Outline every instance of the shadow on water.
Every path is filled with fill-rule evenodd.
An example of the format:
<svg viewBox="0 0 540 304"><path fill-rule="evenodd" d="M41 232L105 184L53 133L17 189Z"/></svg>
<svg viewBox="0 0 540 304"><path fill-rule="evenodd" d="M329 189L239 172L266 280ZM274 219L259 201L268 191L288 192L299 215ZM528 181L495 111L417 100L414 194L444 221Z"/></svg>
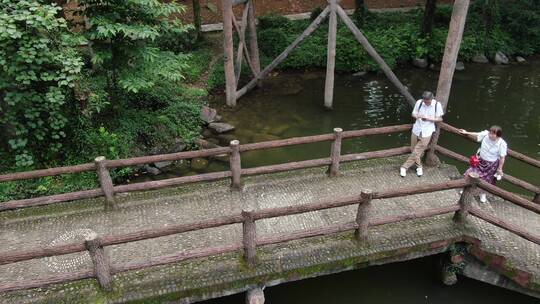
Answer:
<svg viewBox="0 0 540 304"><path fill-rule="evenodd" d="M438 255L411 261L378 266L300 281L285 284L273 287L269 287L264 290L267 304L350 304L354 303L381 304L475 304L481 303L500 304L529 304L540 303L540 300L459 276L457 285L451 286L444 286L438 279L436 271ZM244 294L235 295L207 301L203 304L233 304L245 303Z"/></svg>

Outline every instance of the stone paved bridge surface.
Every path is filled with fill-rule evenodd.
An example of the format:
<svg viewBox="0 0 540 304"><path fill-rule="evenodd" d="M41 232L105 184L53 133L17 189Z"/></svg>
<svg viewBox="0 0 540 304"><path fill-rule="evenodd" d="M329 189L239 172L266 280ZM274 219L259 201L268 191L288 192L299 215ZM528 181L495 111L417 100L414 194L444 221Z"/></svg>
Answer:
<svg viewBox="0 0 540 304"><path fill-rule="evenodd" d="M242 291L260 284L267 285L372 265L413 258L446 251L451 243L464 240L476 244L475 256L512 280L537 290L540 283L540 246L473 217L469 217L465 225L455 224L450 214L430 218L372 227L367 242L360 244L355 241L351 232L322 237L316 237L258 248L258 266L254 269L247 268L238 252L114 275L114 291L103 293L94 279L55 285L44 288L0 294L0 303L120 303L152 299L157 303L175 300L179 303L186 303ZM402 157L342 164L340 177L330 178L325 174L326 168L318 168L244 178L244 192L230 192L228 180L190 185L163 190L127 194L119 198L119 209L104 212L102 199L87 200L25 210L0 213L0 252L81 241L88 234L117 234L212 218L217 216L238 213L243 209L261 209L310 203L325 199L358 194L364 189L381 190L430 183L437 183L461 177L455 167L446 165L427 169L423 177L419 178L412 174L403 179L396 174ZM223 245L241 241L241 225L216 228L107 247L106 251L113 264L142 260L201 247ZM10 282L88 268L92 265L87 252L35 260L0 266L0 282ZM356 214L356 205L339 208L257 221L257 234L264 236L352 221ZM457 189L439 192L373 201L371 219L404 214L456 204L459 198ZM540 222L537 215L503 200L492 198L490 204L473 203L481 209L527 229L531 233L540 235Z"/></svg>

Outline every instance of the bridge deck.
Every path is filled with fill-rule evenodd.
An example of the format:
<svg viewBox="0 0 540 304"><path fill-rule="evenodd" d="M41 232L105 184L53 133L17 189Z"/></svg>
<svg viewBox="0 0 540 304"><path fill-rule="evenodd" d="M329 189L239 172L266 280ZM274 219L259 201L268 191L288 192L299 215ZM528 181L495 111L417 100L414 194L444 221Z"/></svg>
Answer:
<svg viewBox="0 0 540 304"><path fill-rule="evenodd" d="M350 232L324 237L318 237L263 247L258 251L259 265L255 270L249 270L242 262L240 253L227 254L117 275L114 278L114 292L106 294L101 292L95 280L86 280L38 289L0 294L0 303L32 303L48 301L74 303L108 299L112 303L144 299L149 297L180 298L195 300L241 291L258 283L272 284L311 276L444 251L451 242L462 240L464 234L481 241L481 251L506 258L501 271L537 287L540 282L540 247L519 237L473 217L469 217L466 226L453 223L449 214L426 219L403 222L370 228L368 242L361 244L355 243ZM421 184L442 182L460 176L455 167L444 165L439 168L428 168L421 179L412 174L403 179L398 176L397 171L402 158L358 162L341 165L342 176L329 179L325 173L326 167L245 178L244 192L230 192L229 181L195 184L172 189L127 194L119 198L119 209L112 211L103 211L101 199L60 204L28 210L5 212L1 214L0 242L2 252L80 241L89 233L95 232L99 235L116 234L211 218L222 215L238 213L243 209L262 209L314 202L327 198L358 194L364 189L380 190ZM241 242L241 225L222 227L107 247L106 251L113 263L136 261L196 248ZM351 221L356 217L356 205L321 211L258 221L257 232L259 236L272 235ZM35 260L0 266L0 281L5 282L37 278L48 275L91 267L91 259L84 253ZM459 194L455 189L447 191L374 201L371 219L453 205L459 200ZM482 209L520 226L540 236L540 223L536 214L501 200L493 199L490 204L475 204Z"/></svg>

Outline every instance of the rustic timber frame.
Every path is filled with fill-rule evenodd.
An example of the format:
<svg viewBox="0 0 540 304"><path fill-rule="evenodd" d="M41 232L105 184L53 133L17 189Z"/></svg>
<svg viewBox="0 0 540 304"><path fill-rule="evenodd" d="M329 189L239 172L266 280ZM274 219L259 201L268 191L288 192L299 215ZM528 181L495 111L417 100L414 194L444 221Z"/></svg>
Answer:
<svg viewBox="0 0 540 304"><path fill-rule="evenodd" d="M103 290L110 290L114 274L223 253L242 250L247 266L257 267L257 247L299 239L354 230L355 238L361 243L369 236L369 227L428 217L455 212L454 220L463 223L470 214L540 245L540 237L471 206L472 192L476 187L540 215L540 187L506 174L504 180L534 193L533 201L482 181L473 175L457 180L436 184L429 184L375 192L365 189L355 196L335 198L310 204L259 210L245 210L241 213L202 221L128 233L120 235L92 236L84 242L48 247L37 247L30 250L4 252L0 253L0 265L9 264L34 259L87 251L94 264L93 268L70 273L64 273L29 281L20 282L0 283L0 292L33 288L88 278L96 278ZM231 178L231 188L241 189L241 176L280 172L313 167L329 166L329 177L339 175L339 163L401 155L411 152L409 146L376 151L341 155L341 143L344 139L411 131L411 124L347 131L335 128L333 133L241 145L235 140L231 141L231 146L211 149L115 160L96 158L96 162L72 166L0 175L0 182L28 179L64 174L97 170L101 188L63 194L0 203L0 211L31 207L105 195L106 207L114 203L114 194L176 186L187 183ZM103 247L233 224L242 224L243 237L241 242L217 247L202 248L155 258L112 266ZM170 161L223 154L230 154L231 170L141 183L113 186L108 169L162 161ZM356 221L327 227L304 230L282 235L257 237L255 223L259 220L345 206L358 204ZM461 200L453 206L383 218L373 219L370 215L370 209L375 200L453 189L464 188ZM241 153L243 152L319 142L332 141L330 156L325 158L241 169ZM509 149L509 156L519 160L533 167L540 168L540 161ZM434 149L441 154L462 161L469 161L466 157L438 145ZM442 130L470 139L448 124L441 123Z"/></svg>
<svg viewBox="0 0 540 304"><path fill-rule="evenodd" d="M260 67L256 28L256 24L253 0L222 0L223 16L224 56L224 62L226 85L226 104L232 107L236 106L236 101L257 85L260 85L262 80L296 48L321 25L324 20L329 16L329 26L327 50L327 66L324 99L324 106L330 110L333 106L334 76L336 49L337 21L338 16L381 69L388 79L405 98L410 105L414 107L415 99L407 88L403 85L383 59L372 46L367 39L339 4L340 0L328 0L328 5L312 23L279 55L266 67L261 71ZM471 0L455 0L454 4L436 92L436 99L441 102L444 110L446 110L450 93L451 86L462 38L469 6ZM440 162L435 153L440 132L438 128L432 139L426 155L426 164L430 166L437 166ZM253 77L242 89L238 89L243 56L252 72ZM233 6L245 4L241 25L237 22L233 12ZM233 25L238 34L239 40L235 66L234 60ZM245 35L247 22L250 29L250 56L245 44Z"/></svg>
<svg viewBox="0 0 540 304"><path fill-rule="evenodd" d="M329 16L329 27L327 57L327 67L324 100L325 107L330 109L333 105L334 76L336 49L337 23L339 17L353 34L358 41L381 68L390 81L407 100L410 104L414 106L415 100L409 91L400 81L339 4L339 0L328 0L329 4L322 11L318 17L279 55L267 66L261 72L259 58L253 0L222 0L223 18L224 52L224 62L226 86L226 104L232 107L236 106L236 101L260 83L278 65L285 60L290 53L295 49L321 25L325 19ZM244 57L253 74L253 78L243 87L238 89L240 74ZM241 4L245 5L241 23L237 22L233 12L233 6ZM249 23L250 33L250 56L245 45L246 23ZM233 27L238 34L239 39L235 64L234 59Z"/></svg>

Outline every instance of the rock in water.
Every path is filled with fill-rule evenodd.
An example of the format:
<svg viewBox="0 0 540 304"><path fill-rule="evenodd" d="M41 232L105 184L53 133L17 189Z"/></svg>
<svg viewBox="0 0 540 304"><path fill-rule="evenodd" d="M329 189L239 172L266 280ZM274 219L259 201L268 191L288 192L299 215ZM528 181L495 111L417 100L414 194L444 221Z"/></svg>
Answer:
<svg viewBox="0 0 540 304"><path fill-rule="evenodd" d="M203 106L201 110L201 119L207 123L211 123L214 122L217 115L217 111L215 109L205 106Z"/></svg>
<svg viewBox="0 0 540 304"><path fill-rule="evenodd" d="M428 63L427 59L423 58L414 58L412 62L413 65L419 68L424 68L428 67Z"/></svg>
<svg viewBox="0 0 540 304"><path fill-rule="evenodd" d="M143 170L147 172L148 174L153 175L157 175L161 173L161 171L159 169L149 165L145 165L143 168Z"/></svg>
<svg viewBox="0 0 540 304"><path fill-rule="evenodd" d="M463 62L459 61L456 63L455 70L457 71L461 71L465 70L465 66Z"/></svg>
<svg viewBox="0 0 540 304"><path fill-rule="evenodd" d="M214 132L219 134L229 132L235 129L235 127L229 124L225 123L220 123L212 122L214 123L210 123L208 127Z"/></svg>
<svg viewBox="0 0 540 304"><path fill-rule="evenodd" d="M516 56L516 58L515 58L518 63L526 63L526 59L525 58L520 56Z"/></svg>
<svg viewBox="0 0 540 304"><path fill-rule="evenodd" d="M172 165L173 162L171 161L163 161L159 162L155 162L154 165L156 168L161 169L162 169L171 165Z"/></svg>
<svg viewBox="0 0 540 304"><path fill-rule="evenodd" d="M488 63L489 61L485 55L483 54L477 54L472 58L472 62L477 63Z"/></svg>
<svg viewBox="0 0 540 304"><path fill-rule="evenodd" d="M509 63L509 59L508 58L505 54L500 51L499 51L495 54L494 58L494 62L497 64L507 64Z"/></svg>
<svg viewBox="0 0 540 304"><path fill-rule="evenodd" d="M362 77L366 75L368 73L365 71L361 71L357 72L353 74L352 75L352 76L357 77Z"/></svg>

